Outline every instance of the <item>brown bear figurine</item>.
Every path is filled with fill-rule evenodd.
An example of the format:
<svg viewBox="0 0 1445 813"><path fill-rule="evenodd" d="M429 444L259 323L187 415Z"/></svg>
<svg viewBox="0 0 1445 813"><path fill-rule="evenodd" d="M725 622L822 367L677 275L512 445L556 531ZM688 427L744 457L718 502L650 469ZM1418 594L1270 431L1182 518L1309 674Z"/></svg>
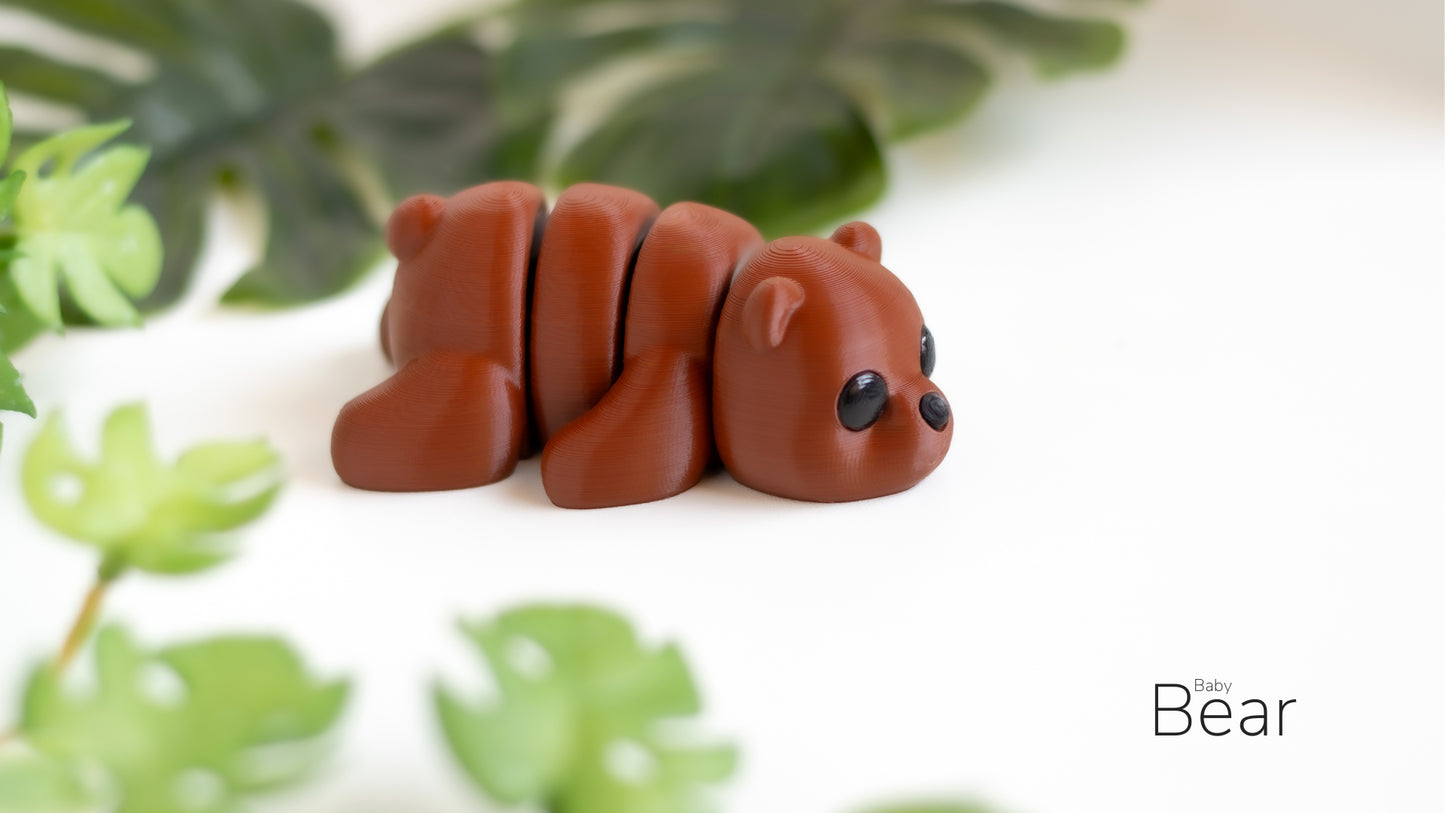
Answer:
<svg viewBox="0 0 1445 813"><path fill-rule="evenodd" d="M341 480L355 487L384 491L448 490L489 484L509 476L519 459L541 449L543 486L554 504L578 509L662 500L692 487L716 458L744 485L787 498L833 502L883 496L912 487L941 463L953 435L948 403L931 383L934 343L912 294L880 262L881 242L866 223L847 223L828 240L797 236L766 244L750 224L721 210L690 202L662 210L641 193L591 183L570 187L548 214L541 190L520 182L495 182L450 197L418 196L401 203L388 222L387 243L399 261L391 299L381 315L381 345L398 372L343 407L332 432L332 458Z"/></svg>

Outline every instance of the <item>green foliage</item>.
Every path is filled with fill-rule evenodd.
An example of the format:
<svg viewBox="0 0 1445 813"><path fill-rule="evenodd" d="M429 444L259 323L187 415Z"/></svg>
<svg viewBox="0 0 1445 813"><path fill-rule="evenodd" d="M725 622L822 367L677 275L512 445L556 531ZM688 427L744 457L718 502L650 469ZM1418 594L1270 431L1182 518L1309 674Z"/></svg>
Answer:
<svg viewBox="0 0 1445 813"><path fill-rule="evenodd" d="M0 813L87 813L98 807L107 794L75 764L33 752L25 752L15 749L8 753L0 754Z"/></svg>
<svg viewBox="0 0 1445 813"><path fill-rule="evenodd" d="M678 5L656 0L521 0L510 13L517 40L503 55L501 76L509 98L538 100L544 117L559 117L574 83L627 60L647 60L653 67L547 173L565 183L592 180L639 188L664 203L687 199L704 201L747 217L771 234L812 229L874 201L886 183L880 143L914 135L955 121L975 108L990 84L989 61L1001 48L1021 51L1047 76L1103 67L1115 61L1124 43L1121 29L1111 22L1046 15L1012 3L929 0L858 2L851 0L732 0Z"/></svg>
<svg viewBox="0 0 1445 813"><path fill-rule="evenodd" d="M14 171L6 175L0 175L0 224L4 224L10 216L12 206L24 179L24 172ZM0 81L0 167L4 166L10 147L13 129L13 121L4 84ZM7 245L0 244L0 249L10 249ZM0 260L4 260L9 255L0 255Z"/></svg>
<svg viewBox="0 0 1445 813"><path fill-rule="evenodd" d="M19 412L35 418L35 406L20 382L20 375L7 356L9 348L4 339L4 325L9 311L0 297L0 412L8 411ZM0 173L0 286L6 285L5 272L9 260L14 257L12 236L6 234L13 205L25 177L23 171L14 171L6 175ZM4 84L0 82L0 167L4 166L10 147L12 131L12 120ZM0 444L3 444L3 425L0 425Z"/></svg>
<svg viewBox="0 0 1445 813"><path fill-rule="evenodd" d="M0 223L10 219L15 200L18 196L25 177L22 171L14 171L0 179ZM0 262L12 259L17 256L13 246L13 236L6 235L5 247L0 250ZM9 132L1 134L5 137L0 139L0 165L3 165ZM3 86L0 86L0 105L4 105ZM7 124L0 121L0 126Z"/></svg>
<svg viewBox="0 0 1445 813"><path fill-rule="evenodd" d="M268 237L263 257L227 295L230 300L273 305L309 301L342 290L379 258L382 246L360 176L378 174L393 195L455 189L498 176L528 175L539 140L524 125L497 118L490 102L492 61L461 32L447 31L408 47L356 73L341 64L333 28L320 13L294 0L125 0L56 3L52 0L0 0L0 6L18 7L80 32L128 46L154 61L155 73L141 82L130 82L17 47L0 48L0 73L19 91L82 109L95 122L125 116L135 120L127 138L153 148L152 159L135 195L157 217L168 246L160 283L145 306L173 303L185 289L202 244L207 200L219 182L236 182L260 196L267 206Z"/></svg>
<svg viewBox="0 0 1445 813"><path fill-rule="evenodd" d="M21 384L19 373L13 365L5 355L0 354L0 411L10 411L19 412L35 418L36 413L34 405ZM3 442L3 425L0 425L0 442Z"/></svg>
<svg viewBox="0 0 1445 813"><path fill-rule="evenodd" d="M155 573L170 574L194 572L216 565L230 556L233 547L228 532L256 518L268 507L280 489L281 473L278 456L265 441L207 443L188 450L171 466L163 465L153 448L146 411L140 404L118 408L105 422L99 460L87 462L73 449L60 416L51 417L29 449L22 464L22 483L30 508L40 520L66 536L99 549L104 557L103 571L111 575L132 567Z"/></svg>
<svg viewBox="0 0 1445 813"><path fill-rule="evenodd" d="M11 172L0 176L0 410L35 415L35 409L7 355L41 332L61 326L61 280L73 303L90 319L104 325L134 324L140 320L129 298L144 296L154 287L161 267L161 243L155 222L141 206L124 204L146 163L148 150L127 145L95 151L129 126L124 122L70 130L35 144L14 159ZM10 152L13 124L4 85L0 83L0 167Z"/></svg>
<svg viewBox="0 0 1445 813"><path fill-rule="evenodd" d="M839 214L858 210L880 196L885 184L881 152L874 132L846 96L828 83L806 79L779 85L745 73L698 73L661 86L653 86L621 106L606 123L568 154L557 171L563 184L592 180L639 188L662 202L701 200L739 214L776 234L809 230Z"/></svg>
<svg viewBox="0 0 1445 813"><path fill-rule="evenodd" d="M682 744L664 730L666 720L697 715L701 706L693 679L677 647L670 645L654 648L643 646L626 620L605 610L582 606L530 606L509 611L490 622L463 625L465 632L480 650L494 676L499 695L494 700L469 703L442 686L435 692L439 717L452 751L473 780L494 799L503 803L544 806L552 813L702 813L713 809L705 785L725 780L735 769L737 755L732 747Z"/></svg>
<svg viewBox="0 0 1445 813"><path fill-rule="evenodd" d="M1075 71L1100 69L1112 65L1122 53L1124 42L1123 30L1113 23L1097 20L1059 18L1033 11L1025 6L1007 2L985 1L981 2L934 2L927 16L945 24L950 21L968 27L975 27L1004 44L1022 51L1032 59L1039 74L1046 77L1058 77Z"/></svg>
<svg viewBox="0 0 1445 813"><path fill-rule="evenodd" d="M13 212L18 254L10 263L11 279L24 305L46 326L57 328L62 324L58 282L62 279L79 309L103 326L137 324L140 318L128 297L144 297L155 285L161 268L162 248L155 222L142 206L124 204L147 162L148 150L131 146L116 146L94 155L81 166L81 160L129 127L128 121L70 130L28 148L15 159L13 166L28 179L15 199Z"/></svg>
<svg viewBox="0 0 1445 813"><path fill-rule="evenodd" d="M1123 32L1112 22L1046 14L1014 3L959 0L712 0L683 4L646 0L519 0L501 12L513 39L495 52L482 49L463 30L446 29L358 71L348 71L338 56L333 28L320 13L296 0L118 0L112 3L0 0L81 32L127 46L153 60L155 71L142 81L127 80L15 46L0 47L0 72L19 90L84 111L94 121L133 118L127 138L154 151L134 194L157 218L168 247L159 283L142 306L168 305L183 293L202 245L207 197L218 184L243 186L266 202L268 234L263 257L225 296L229 301L275 305L312 301L344 289L381 255L376 211L398 197L418 191L445 192L499 177L523 177L561 184L592 180L639 188L665 204L684 199L708 202L750 218L769 234L813 229L876 200L886 184L882 144L946 125L970 113L989 88L992 63L1001 51L1020 51L1047 77L1108 66L1122 50ZM647 68L556 161L544 166L541 146L575 97L579 84L618 65ZM118 319L123 309L106 288L83 283L79 303L93 320ZM73 271L64 256L40 255L69 275L94 282L94 261ZM36 312L52 323L57 313L49 307Z"/></svg>
<svg viewBox="0 0 1445 813"><path fill-rule="evenodd" d="M326 749L325 734L336 724L345 704L349 688L344 681L322 682L310 676L294 651L275 638L223 637L146 653L119 627L102 629L95 644L97 686L91 691L66 686L48 666L36 669L25 692L21 731L29 745L54 763L9 768L25 777L31 804L20 811L71 810L66 805L87 795L70 770L95 764L104 771L115 813L232 813L246 797L298 781L311 772Z"/></svg>

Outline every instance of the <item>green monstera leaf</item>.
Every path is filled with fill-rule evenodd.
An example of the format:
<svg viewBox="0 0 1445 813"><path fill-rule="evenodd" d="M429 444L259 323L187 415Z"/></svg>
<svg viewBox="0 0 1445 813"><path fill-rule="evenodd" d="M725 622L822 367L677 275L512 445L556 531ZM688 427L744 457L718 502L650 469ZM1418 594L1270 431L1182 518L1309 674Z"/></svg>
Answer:
<svg viewBox="0 0 1445 813"><path fill-rule="evenodd" d="M98 548L104 557L103 575L108 578L130 567L161 574L191 573L228 560L233 551L233 538L227 533L255 519L267 509L281 488L281 469L277 453L264 441L216 442L193 447L168 466L158 459L152 443L145 407L132 404L115 410L104 424L99 459L90 463L73 449L59 416L50 418L22 461L22 485L31 510L42 522L73 540Z"/></svg>
<svg viewBox="0 0 1445 813"><path fill-rule="evenodd" d="M78 765L70 761L55 759L39 753L15 748L8 752L0 752L0 813L88 813L102 807L107 795L102 783Z"/></svg>
<svg viewBox="0 0 1445 813"><path fill-rule="evenodd" d="M47 777L34 768L29 773L37 795L49 788L57 802L79 797L84 789L66 774L66 765L97 766L105 775L116 813L234 813L248 797L296 782L314 770L327 750L326 736L343 712L348 694L346 682L316 680L286 643L267 637L221 637L147 653L116 626L100 631L95 646L97 684L87 691L65 685L48 666L36 669L25 692L20 732L29 746L54 761Z"/></svg>
<svg viewBox="0 0 1445 813"><path fill-rule="evenodd" d="M1113 23L1097 20L1061 18L1040 13L1018 4L993 0L962 2L955 0L936 0L923 10L924 19L975 28L1007 46L1021 50L1031 58L1039 75L1055 77L1082 70L1095 70L1111 66L1121 54L1124 43L1123 31Z"/></svg>
<svg viewBox="0 0 1445 813"><path fill-rule="evenodd" d="M567 813L703 813L714 809L706 787L729 777L738 761L733 748L678 742L664 723L698 714L701 707L694 682L678 648L670 645L654 648L642 644L625 619L602 609L580 606L532 606L510 611L490 622L464 625L466 633L480 650L495 678L499 696L491 701L466 701L450 690L438 687L436 698L440 720L453 753L474 781L495 800L509 804L527 804Z"/></svg>
<svg viewBox="0 0 1445 813"><path fill-rule="evenodd" d="M548 116L559 116L569 91L612 66L640 62L651 65L621 91L605 86L617 98L548 171L561 182L599 181L639 188L664 204L680 200L700 200L748 217L769 234L812 229L871 203L885 187L881 144L949 124L972 111L990 86L990 64L1002 51L1021 51L1048 77L1110 65L1122 50L1123 34L1114 22L1044 14L1013 3L948 0L786 0L718 0L681 5L654 0L522 0L508 16L516 41L503 55L501 75L509 97L539 99Z"/></svg>
<svg viewBox="0 0 1445 813"><path fill-rule="evenodd" d="M168 245L161 279L144 307L168 305L184 292L203 243L207 201L218 185L240 186L264 201L268 233L262 258L226 296L233 301L271 305L307 302L342 290L380 258L379 210L389 201L374 199L378 180L388 198L423 190L445 192L495 177L530 174L540 141L532 129L497 114L492 99L492 60L460 31L444 31L353 72L342 63L332 25L317 11L295 0L74 0L0 0L82 33L128 46L153 62L154 71L140 81L130 81L18 47L0 48L0 72L16 90L83 110L91 120L134 119L126 139L150 147L153 157L134 194L157 218Z"/></svg>
<svg viewBox="0 0 1445 813"><path fill-rule="evenodd" d="M5 307L4 297L0 294L0 412L13 411L36 417L35 407L22 385L20 375L7 356L10 348L5 340L7 329L12 320L6 318L11 311ZM25 177L23 171L14 171L7 175L0 173L0 290L8 287L7 266L15 255L13 251L13 235L6 235L12 207ZM4 85L0 82L0 167L3 167L9 150L12 131L12 120ZM3 425L0 425L0 445L3 445ZM30 330L28 325L21 330Z"/></svg>
<svg viewBox="0 0 1445 813"><path fill-rule="evenodd" d="M36 411L33 403L21 384L19 373L7 357L0 352L0 411L10 411L22 413L35 418ZM0 425L0 444L3 444L3 425Z"/></svg>
<svg viewBox="0 0 1445 813"><path fill-rule="evenodd" d="M4 224L9 219L14 201L24 180L24 173L20 171L13 171L7 174L0 171L0 224ZM9 151L13 129L13 121L4 84L0 81L0 168L3 168ZM13 255L9 250L11 246L0 240L0 264Z"/></svg>
<svg viewBox="0 0 1445 813"><path fill-rule="evenodd" d="M28 179L13 202L17 256L10 261L10 278L24 306L46 326L61 326L59 283L61 279L78 308L101 325L137 324L140 317L129 299L145 296L155 286L161 267L161 240L155 223L145 209L125 201L147 164L148 150L132 146L118 146L90 155L129 127L125 121L71 130L43 141L20 154L12 165Z"/></svg>
<svg viewBox="0 0 1445 813"><path fill-rule="evenodd" d="M10 174L0 176L0 409L35 414L6 355L42 332L61 326L61 282L73 303L89 320L108 325L129 325L140 319L130 299L148 294L156 282L161 262L160 240L154 221L142 208L124 203L146 162L147 150L124 146L96 150L128 126L121 122L70 131L38 143L15 157ZM11 145L12 121L4 86L0 84L0 165L4 164Z"/></svg>

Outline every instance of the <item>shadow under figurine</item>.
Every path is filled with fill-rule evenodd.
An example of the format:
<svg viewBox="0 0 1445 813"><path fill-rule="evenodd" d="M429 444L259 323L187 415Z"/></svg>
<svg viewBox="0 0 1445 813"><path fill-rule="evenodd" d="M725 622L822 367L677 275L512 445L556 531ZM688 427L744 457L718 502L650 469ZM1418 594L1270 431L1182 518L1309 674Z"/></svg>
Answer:
<svg viewBox="0 0 1445 813"><path fill-rule="evenodd" d="M543 486L555 505L576 508L616 506L667 498L694 486L718 457L735 479L754 489L789 498L828 502L858 500L899 492L916 484L942 462L952 435L949 406L931 380L934 346L915 299L880 262L881 242L874 228L858 221L839 227L830 240L794 236L766 243L752 226L734 215L693 202L663 209L639 192L586 183L566 189L549 215L540 189L521 182L495 182L468 189L449 198L423 194L401 203L388 222L387 241L399 262L392 296L381 317L381 347L399 371L343 407L332 432L332 458L341 480L357 488L384 491L430 491L480 486L507 478L519 460L541 448Z"/></svg>

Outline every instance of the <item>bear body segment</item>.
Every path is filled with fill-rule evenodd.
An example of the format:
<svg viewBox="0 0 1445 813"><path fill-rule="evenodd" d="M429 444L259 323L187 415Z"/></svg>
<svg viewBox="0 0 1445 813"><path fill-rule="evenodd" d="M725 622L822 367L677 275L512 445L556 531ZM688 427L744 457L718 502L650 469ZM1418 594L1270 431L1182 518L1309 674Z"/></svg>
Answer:
<svg viewBox="0 0 1445 813"><path fill-rule="evenodd" d="M674 204L662 211L640 192L585 183L566 189L548 214L541 190L519 182L495 182L447 197L417 196L401 204L388 222L387 241L399 263L391 299L382 314L381 343L398 372L343 407L332 432L332 460L344 483L381 492L444 490L484 485L508 477L519 459L541 449L543 486L553 503L578 509L660 500L692 487L718 458L745 485L780 496L821 501L862 499L908 489L940 463L953 433L945 402L920 366L920 336L927 336L916 301L881 263L878 233L861 222L842 226L831 240L789 237L766 245L754 227L730 213L696 203ZM863 370L886 382L873 424L858 432L839 423L840 396Z"/></svg>

